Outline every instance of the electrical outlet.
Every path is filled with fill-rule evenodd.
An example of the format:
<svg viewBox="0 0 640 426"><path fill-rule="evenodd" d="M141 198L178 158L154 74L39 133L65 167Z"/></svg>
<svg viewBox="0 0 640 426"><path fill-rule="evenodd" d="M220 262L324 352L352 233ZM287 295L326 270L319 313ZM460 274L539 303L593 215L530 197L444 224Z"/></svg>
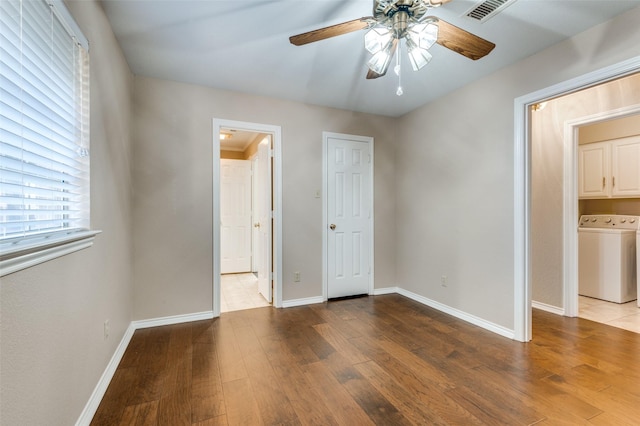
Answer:
<svg viewBox="0 0 640 426"><path fill-rule="evenodd" d="M447 287L448 283L448 277L446 275L442 275L441 278L441 286L443 287Z"/></svg>
<svg viewBox="0 0 640 426"><path fill-rule="evenodd" d="M110 331L110 328L109 319L106 319L104 322L103 333L104 331L104 338L105 340L108 339Z"/></svg>
<svg viewBox="0 0 640 426"><path fill-rule="evenodd" d="M300 282L300 272L296 271L295 273L294 271L294 282Z"/></svg>

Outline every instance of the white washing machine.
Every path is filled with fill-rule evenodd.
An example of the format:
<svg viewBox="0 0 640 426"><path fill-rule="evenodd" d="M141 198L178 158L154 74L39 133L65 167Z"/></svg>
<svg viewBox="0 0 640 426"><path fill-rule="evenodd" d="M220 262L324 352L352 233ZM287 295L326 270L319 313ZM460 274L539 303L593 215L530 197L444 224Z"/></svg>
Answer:
<svg viewBox="0 0 640 426"><path fill-rule="evenodd" d="M578 232L579 294L590 297L617 303L624 303L638 299L636 261L636 242L639 232L640 216L608 215L583 215L580 219Z"/></svg>

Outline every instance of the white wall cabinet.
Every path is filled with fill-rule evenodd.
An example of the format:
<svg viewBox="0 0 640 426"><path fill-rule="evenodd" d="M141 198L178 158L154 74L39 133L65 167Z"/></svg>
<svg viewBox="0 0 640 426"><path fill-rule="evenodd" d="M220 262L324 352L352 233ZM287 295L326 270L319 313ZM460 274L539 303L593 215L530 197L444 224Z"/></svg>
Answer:
<svg viewBox="0 0 640 426"><path fill-rule="evenodd" d="M579 199L600 198L631 198L640 197L640 136L634 136L619 139L583 145L579 146L579 177Z"/></svg>

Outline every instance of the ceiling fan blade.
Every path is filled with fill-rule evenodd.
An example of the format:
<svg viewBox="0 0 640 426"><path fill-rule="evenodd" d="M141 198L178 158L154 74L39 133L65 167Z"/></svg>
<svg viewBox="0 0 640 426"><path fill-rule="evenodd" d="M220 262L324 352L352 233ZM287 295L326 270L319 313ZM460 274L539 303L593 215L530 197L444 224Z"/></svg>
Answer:
<svg viewBox="0 0 640 426"><path fill-rule="evenodd" d="M439 28L437 43L445 47L471 59L476 60L485 56L493 50L495 44L466 31L439 18L429 17L435 19Z"/></svg>
<svg viewBox="0 0 640 426"><path fill-rule="evenodd" d="M393 39L390 53L390 57L389 64L387 64L387 66L383 71L383 73L379 74L369 69L366 76L366 79L375 79L381 77L385 75L391 62L393 57L394 57L398 44L398 40L397 39Z"/></svg>
<svg viewBox="0 0 640 426"><path fill-rule="evenodd" d="M360 30L368 27L369 23L373 21L373 17L365 17L349 21L323 28L292 36L289 39L292 44L298 46L314 42Z"/></svg>
<svg viewBox="0 0 640 426"><path fill-rule="evenodd" d="M366 79L376 79L383 76L385 74L379 74L375 72L370 69L369 68L366 77Z"/></svg>

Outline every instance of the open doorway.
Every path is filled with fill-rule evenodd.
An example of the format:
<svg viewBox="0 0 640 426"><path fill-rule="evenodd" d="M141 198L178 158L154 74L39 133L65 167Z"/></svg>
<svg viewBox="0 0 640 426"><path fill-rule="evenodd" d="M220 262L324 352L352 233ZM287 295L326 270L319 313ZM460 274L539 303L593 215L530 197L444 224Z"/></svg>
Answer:
<svg viewBox="0 0 640 426"><path fill-rule="evenodd" d="M591 87L637 73L640 69L640 56L518 98L514 101L515 107L514 121L515 137L514 157L515 161L514 210L514 339L522 341L531 341L532 266L531 257L532 222L531 205L531 108L535 105L563 95ZM576 285L577 269L576 265L577 239L576 233L578 218L577 189L575 179L576 156L572 145L562 147L565 175L560 180L560 190L565 193L561 201L562 219L561 234L564 241L561 249L564 268L562 272L562 306L566 316L577 316L578 294L573 294L571 284ZM565 125L562 133L577 130ZM573 143L572 137L564 137L565 141L569 140ZM609 107L610 111L616 107Z"/></svg>
<svg viewBox="0 0 640 426"><path fill-rule="evenodd" d="M271 254L272 226L269 213L272 209L272 192L271 159L269 155L272 149L272 134L266 133L223 127L220 134L220 200L221 222L221 312L225 312L270 306L272 299L272 291L270 279L271 269Z"/></svg>
<svg viewBox="0 0 640 426"><path fill-rule="evenodd" d="M640 86L640 76L632 75L533 105L531 113L532 174L531 181L531 243L532 307L561 315L578 317L633 331L640 331L640 310L636 303L636 271L635 246L637 219L640 215L640 148L638 138L640 134L640 105L627 105L629 100L613 100L619 88ZM587 108L582 107L590 99L600 99ZM593 221L580 221L580 230L577 223L584 214ZM623 288L628 294L616 298ZM599 245L606 240L611 243L606 247Z"/></svg>
<svg viewBox="0 0 640 426"><path fill-rule="evenodd" d="M640 221L640 114L640 104L615 111L603 111L593 120L589 117L578 121L578 132L574 134L574 146L578 151L578 209L579 217L603 218L606 222L597 226L608 226L604 232L588 232L594 229L585 230L579 235L578 252L578 317L635 332L640 334L640 306L637 301L637 264L636 259L638 228ZM620 243L620 246L590 245L594 241ZM605 154L601 159L596 158L599 152ZM598 171L599 164L607 168ZM594 179L598 180L596 189L593 184ZM603 179L606 185L600 185Z"/></svg>
<svg viewBox="0 0 640 426"><path fill-rule="evenodd" d="M213 294L214 317L223 312L269 306L279 306L281 302L280 284L277 280L280 262L281 244L280 206L281 202L280 155L280 128L277 126L213 119L214 146L214 212L214 272Z"/></svg>

